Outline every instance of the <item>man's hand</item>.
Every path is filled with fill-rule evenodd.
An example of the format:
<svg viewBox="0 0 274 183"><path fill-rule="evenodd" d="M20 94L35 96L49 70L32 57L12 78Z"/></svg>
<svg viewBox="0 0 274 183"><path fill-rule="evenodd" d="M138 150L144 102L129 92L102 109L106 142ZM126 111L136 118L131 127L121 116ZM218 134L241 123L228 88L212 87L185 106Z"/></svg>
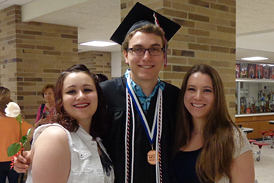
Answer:
<svg viewBox="0 0 274 183"><path fill-rule="evenodd" d="M23 151L23 157L21 154L17 157L14 157L14 170L19 173L26 173L29 167L30 161L30 159L31 151Z"/></svg>

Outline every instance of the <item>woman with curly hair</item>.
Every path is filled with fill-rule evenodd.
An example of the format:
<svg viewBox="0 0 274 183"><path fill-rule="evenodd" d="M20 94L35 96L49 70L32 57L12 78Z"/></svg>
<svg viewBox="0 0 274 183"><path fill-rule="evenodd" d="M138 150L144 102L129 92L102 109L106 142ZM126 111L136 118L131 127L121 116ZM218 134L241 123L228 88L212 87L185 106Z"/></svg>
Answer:
<svg viewBox="0 0 274 183"><path fill-rule="evenodd" d="M172 163L172 168L174 177L178 183L212 183L216 182L221 183L254 183L255 178L254 171L254 166L252 150L246 136L235 124L231 119L229 115L226 103L224 90L222 81L218 73L215 69L208 65L200 64L192 67L186 74L182 84L179 102L175 143L175 154Z"/></svg>
<svg viewBox="0 0 274 183"><path fill-rule="evenodd" d="M33 143L30 158L31 162L26 183L36 182L43 183L55 183L76 182L87 183L91 182L102 183L110 183L114 181L113 167L112 163L105 150L100 139L106 132L108 128L108 121L106 118L106 103L105 105L103 94L96 76L89 71L84 65L79 64L71 67L64 71L59 77L55 86L54 94L56 103L56 113L51 119L52 124L47 124L40 126L35 130Z"/></svg>

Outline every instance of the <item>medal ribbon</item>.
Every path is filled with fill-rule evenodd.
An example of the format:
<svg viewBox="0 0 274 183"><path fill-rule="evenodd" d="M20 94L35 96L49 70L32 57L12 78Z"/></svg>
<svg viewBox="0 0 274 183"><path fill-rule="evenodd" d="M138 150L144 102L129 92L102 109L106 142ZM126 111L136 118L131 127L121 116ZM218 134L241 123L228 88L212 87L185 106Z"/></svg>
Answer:
<svg viewBox="0 0 274 183"><path fill-rule="evenodd" d="M159 103L160 103L159 99L163 97L159 97L159 95L162 95L162 90L159 88L155 110L153 124L152 129L150 129L149 125L140 105L136 96L130 84L130 76L129 78L128 76L126 85L128 89L128 91L132 99L134 106L135 106L144 127L149 140L150 144L154 144L156 135L157 124L156 122L158 118L159 110Z"/></svg>
<svg viewBox="0 0 274 183"><path fill-rule="evenodd" d="M134 111L132 105L133 102L135 106L136 107L141 120L144 126L145 130L150 142L150 144L154 144L156 134L157 134L156 141L156 155L159 154L159 161L156 161L156 183L162 183L162 172L161 149L161 145L162 123L162 90L160 87L158 92L157 101L155 109L153 125L151 131L150 129L144 114L136 96L130 84L130 74L129 74L127 79L126 88L126 120L125 143L125 183L129 183L129 182L133 183L133 179L134 151L135 128L135 122ZM130 117L132 120L132 139L131 146L132 150L131 161L131 172L130 169L130 165L129 152L130 146L129 142L130 136ZM156 122L158 123L158 128L156 123Z"/></svg>

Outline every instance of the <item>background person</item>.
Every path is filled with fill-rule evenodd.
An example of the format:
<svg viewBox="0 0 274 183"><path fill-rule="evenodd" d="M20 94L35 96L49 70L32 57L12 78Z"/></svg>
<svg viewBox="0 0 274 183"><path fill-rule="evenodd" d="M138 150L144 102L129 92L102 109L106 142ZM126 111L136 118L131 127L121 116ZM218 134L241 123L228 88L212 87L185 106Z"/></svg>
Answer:
<svg viewBox="0 0 274 183"><path fill-rule="evenodd" d="M0 137L1 141L0 146L0 183L4 183L6 182L6 178L8 178L9 183L18 183L19 173L10 168L11 164L12 157L8 157L7 152L8 147L12 144L15 143L19 142L21 138L20 135L20 127L19 123L15 118L11 117L6 117L5 114L5 107L6 109L8 103L13 101L8 97L1 97L0 100ZM23 120L22 127L22 135L26 135L29 128L33 127L32 126Z"/></svg>
<svg viewBox="0 0 274 183"><path fill-rule="evenodd" d="M5 87L1 86L0 87L0 100L2 97L6 97L10 98L11 97L11 93L9 89Z"/></svg>
<svg viewBox="0 0 274 183"><path fill-rule="evenodd" d="M255 179L254 170L253 155L251 147L244 133L240 131L230 117L227 109L223 85L220 77L217 71L210 66L202 64L193 66L187 73L184 78L181 89L178 108L177 124L175 142L175 155L172 162L172 169L177 183L201 183L205 182L209 183L213 182L226 183L232 182L239 183L254 183Z"/></svg>
<svg viewBox="0 0 274 183"><path fill-rule="evenodd" d="M98 77L99 83L104 82L102 81L107 81L108 79L108 77L106 75L102 74L96 74Z"/></svg>
<svg viewBox="0 0 274 183"><path fill-rule="evenodd" d="M28 172L27 183L35 182L44 183L62 183L66 182L70 183L75 182L88 183L92 182L101 183L112 183L114 180L112 164L101 142L100 137L105 134L108 128L108 121L106 117L106 107L103 95L97 79L95 75L90 73L86 66L79 64L71 67L62 73L59 77L56 83L55 95L56 99L56 113L51 119L52 124L46 124L39 127L35 130L33 143L30 156L31 162L30 169Z"/></svg>
<svg viewBox="0 0 274 183"><path fill-rule="evenodd" d="M44 86L42 90L42 96L45 100L46 103L39 106L37 113L37 115L35 123L37 123L41 118L45 118L48 115L52 116L54 114L55 108L54 90L54 85L52 84L48 84Z"/></svg>

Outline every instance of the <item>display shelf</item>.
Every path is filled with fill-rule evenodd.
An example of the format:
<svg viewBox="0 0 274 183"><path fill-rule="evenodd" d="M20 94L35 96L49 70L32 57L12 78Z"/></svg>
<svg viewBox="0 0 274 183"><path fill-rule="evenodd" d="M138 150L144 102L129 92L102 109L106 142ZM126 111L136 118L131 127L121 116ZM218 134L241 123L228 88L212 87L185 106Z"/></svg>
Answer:
<svg viewBox="0 0 274 183"><path fill-rule="evenodd" d="M264 114L269 114L270 112L274 112L274 80L272 79L254 79L240 78L236 78L236 110L235 115L236 113L237 117L244 116L255 116ZM248 108L249 112L246 112ZM255 113L252 112L255 111Z"/></svg>
<svg viewBox="0 0 274 183"><path fill-rule="evenodd" d="M236 113L235 117L250 117L254 116L252 117L261 116L274 116L274 113L268 112L270 113L261 113L247 114L241 114L237 115Z"/></svg>
<svg viewBox="0 0 274 183"><path fill-rule="evenodd" d="M236 82L243 82L258 83L274 83L274 80L272 79L254 79L240 78L236 78Z"/></svg>

